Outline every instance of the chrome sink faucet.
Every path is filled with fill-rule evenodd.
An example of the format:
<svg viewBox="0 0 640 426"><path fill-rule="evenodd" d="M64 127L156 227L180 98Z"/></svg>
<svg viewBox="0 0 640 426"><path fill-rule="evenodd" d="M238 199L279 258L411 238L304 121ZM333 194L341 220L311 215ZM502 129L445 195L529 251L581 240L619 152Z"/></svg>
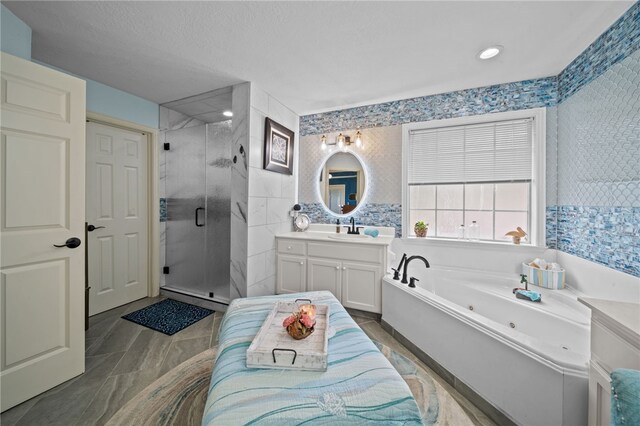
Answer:
<svg viewBox="0 0 640 426"><path fill-rule="evenodd" d="M358 235L360 234L359 230L364 228L365 227L361 226L356 227L355 222L355 218L352 216L349 221L351 225L347 226L344 226L348 229L347 234L353 234Z"/></svg>
<svg viewBox="0 0 640 426"><path fill-rule="evenodd" d="M411 256L407 258L404 264L403 275L401 282L401 283L406 284L408 283L407 276L407 269L410 262L415 259L419 259L423 261L426 267L426 268L430 268L430 265L428 261L424 257L416 255L417 256Z"/></svg>

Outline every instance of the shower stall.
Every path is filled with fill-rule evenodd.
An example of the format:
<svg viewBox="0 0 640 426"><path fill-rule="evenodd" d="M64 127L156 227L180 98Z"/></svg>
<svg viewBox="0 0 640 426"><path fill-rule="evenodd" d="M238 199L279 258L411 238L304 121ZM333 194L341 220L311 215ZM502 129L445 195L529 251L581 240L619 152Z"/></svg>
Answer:
<svg viewBox="0 0 640 426"><path fill-rule="evenodd" d="M227 304L230 296L230 216L231 152L232 140L231 120L165 131L164 143L165 169L166 226L165 261L163 269L164 283L162 290L196 299Z"/></svg>

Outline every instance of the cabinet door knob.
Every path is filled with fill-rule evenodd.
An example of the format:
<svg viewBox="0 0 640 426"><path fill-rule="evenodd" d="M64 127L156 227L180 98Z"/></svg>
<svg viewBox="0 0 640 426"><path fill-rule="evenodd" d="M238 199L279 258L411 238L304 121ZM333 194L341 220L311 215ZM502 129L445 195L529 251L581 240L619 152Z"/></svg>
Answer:
<svg viewBox="0 0 640 426"><path fill-rule="evenodd" d="M338 266L336 266L336 270L339 270L341 268Z"/></svg>
<svg viewBox="0 0 640 426"><path fill-rule="evenodd" d="M288 246L287 249L290 250L293 248L290 246Z"/></svg>
<svg viewBox="0 0 640 426"><path fill-rule="evenodd" d="M300 265L304 265L304 261L303 263L301 260Z"/></svg>
<svg viewBox="0 0 640 426"><path fill-rule="evenodd" d="M343 266L342 270L346 270L348 268L344 267Z"/></svg>

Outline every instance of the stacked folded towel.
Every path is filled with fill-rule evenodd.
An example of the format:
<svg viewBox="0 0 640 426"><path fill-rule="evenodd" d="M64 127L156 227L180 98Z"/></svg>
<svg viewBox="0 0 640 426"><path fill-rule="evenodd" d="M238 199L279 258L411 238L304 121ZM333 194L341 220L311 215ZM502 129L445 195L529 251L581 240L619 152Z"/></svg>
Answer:
<svg viewBox="0 0 640 426"><path fill-rule="evenodd" d="M612 388L611 397L611 425L615 426L628 425L640 425L640 371L627 369L616 369L611 374L611 384Z"/></svg>

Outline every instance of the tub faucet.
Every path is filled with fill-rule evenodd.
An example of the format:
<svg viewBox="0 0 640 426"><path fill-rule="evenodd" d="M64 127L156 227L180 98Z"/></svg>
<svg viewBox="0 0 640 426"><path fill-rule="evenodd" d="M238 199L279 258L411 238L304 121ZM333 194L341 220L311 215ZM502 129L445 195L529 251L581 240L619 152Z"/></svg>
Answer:
<svg viewBox="0 0 640 426"><path fill-rule="evenodd" d="M407 258L407 257L406 253L404 253L399 264L397 268L392 268L392 269L394 272L393 278L394 280L398 280L400 279L399 275L400 271L404 264Z"/></svg>
<svg viewBox="0 0 640 426"><path fill-rule="evenodd" d="M406 284L408 283L407 278L407 269L410 262L415 259L419 259L423 261L426 267L426 268L430 268L430 265L428 261L424 257L416 255L417 256L411 256L407 258L404 264L403 275L401 282L401 283Z"/></svg>

